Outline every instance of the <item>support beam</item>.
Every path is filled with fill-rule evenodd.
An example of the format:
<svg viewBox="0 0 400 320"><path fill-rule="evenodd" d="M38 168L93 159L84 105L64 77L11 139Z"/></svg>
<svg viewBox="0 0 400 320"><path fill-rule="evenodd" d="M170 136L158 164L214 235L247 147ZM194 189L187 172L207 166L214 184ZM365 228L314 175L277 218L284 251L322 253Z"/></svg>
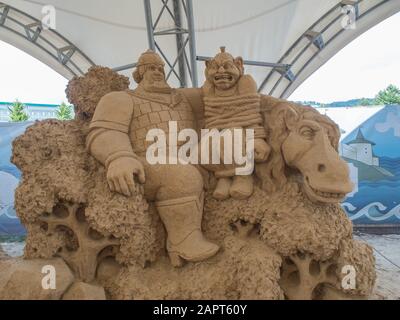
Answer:
<svg viewBox="0 0 400 320"><path fill-rule="evenodd" d="M321 50L324 48L325 44L321 33L310 30L308 30L305 34L306 37L320 50Z"/></svg>
<svg viewBox="0 0 400 320"><path fill-rule="evenodd" d="M274 63L258 61L250 60L243 60L243 63L246 65L258 66L262 67L275 68L281 68L286 70L290 69L291 66L287 64ZM213 57L201 56L197 56L197 60L200 61L205 61L213 59L211 58Z"/></svg>
<svg viewBox="0 0 400 320"><path fill-rule="evenodd" d="M196 54L196 42L195 38L194 21L193 9L192 0L186 0L186 10L188 26L189 47L190 51L190 63L193 87L198 87L197 71Z"/></svg>
<svg viewBox="0 0 400 320"><path fill-rule="evenodd" d="M95 65L94 62L70 41L52 28L44 32L41 20L18 9L10 5L0 2L0 34L4 40L16 38L11 43L48 65L63 76L70 80L74 76L83 75L91 66Z"/></svg>
<svg viewBox="0 0 400 320"><path fill-rule="evenodd" d="M42 30L42 25L40 22L36 21L37 22L34 22L25 26L24 28L27 36L30 41L35 42L38 38Z"/></svg>
<svg viewBox="0 0 400 320"><path fill-rule="evenodd" d="M160 10L157 15L153 15L152 8L156 0L144 0L144 4L149 48L160 53L167 65L170 69L166 75L167 81L170 76L175 76L181 87L188 87L188 82L187 75L189 75L191 82L192 87L198 87L197 76L196 54L194 30L193 15L193 8L191 0L160 0L162 5ZM171 54L161 47L157 41L158 37L175 35L176 47L176 55L170 58ZM157 26L162 18L168 19L172 20L173 27L166 29L161 29ZM119 70L125 66L116 68ZM187 29L183 27L187 25Z"/></svg>
<svg viewBox="0 0 400 320"><path fill-rule="evenodd" d="M183 55L178 53L182 50L184 50L184 44L183 33L181 32L176 32L176 38L178 57L178 67L179 71L180 85L182 87L187 87L186 78L185 63ZM178 0L173 0L173 8L175 19L175 26L177 30L181 30L182 28L181 10L180 1Z"/></svg>
<svg viewBox="0 0 400 320"><path fill-rule="evenodd" d="M144 0L145 16L146 20L146 24L148 41L149 49L155 51L154 31L152 19L151 5L150 0Z"/></svg>
<svg viewBox="0 0 400 320"><path fill-rule="evenodd" d="M9 12L10 7L4 4L0 4L0 25L3 25L4 24Z"/></svg>
<svg viewBox="0 0 400 320"><path fill-rule="evenodd" d="M64 65L68 63L68 62L76 51L76 49L74 46L70 45L62 48L60 48L57 50L58 56L59 61Z"/></svg>

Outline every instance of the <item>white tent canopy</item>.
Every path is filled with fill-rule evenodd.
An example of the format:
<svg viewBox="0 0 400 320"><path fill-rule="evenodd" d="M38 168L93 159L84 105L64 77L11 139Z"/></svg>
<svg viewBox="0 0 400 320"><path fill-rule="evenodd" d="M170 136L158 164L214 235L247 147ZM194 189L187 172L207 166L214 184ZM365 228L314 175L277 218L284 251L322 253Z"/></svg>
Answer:
<svg viewBox="0 0 400 320"><path fill-rule="evenodd" d="M400 10L400 0L360 0L357 9L359 18L355 29L344 30L341 24L345 17L341 7L358 1L321 0L251 0L247 1L235 0L193 0L193 9L196 46L196 55L201 56L214 56L221 45L226 46L228 52L248 60L290 64L293 77L287 77L283 74L264 67L247 66L246 70L254 76L260 86L269 74L270 76L261 91L277 96L287 97L308 77L332 56L356 37L376 24ZM43 30L42 35L46 36L58 46L63 47L69 43L80 49L71 59L83 73L92 63L113 68L136 62L139 54L148 48L145 13L143 0L66 0L2 0L3 3L30 15L41 21L43 17L42 10L44 5L53 5L56 10L56 32L65 38L58 38L48 30ZM5 41L25 51L48 65L67 78L72 78L74 66L69 69L35 43L10 30L12 21L7 19L4 23L8 28L2 28L0 19L0 39ZM158 41L164 52L172 58L177 52L177 45L174 35ZM163 16L158 25L160 31L170 28L173 21ZM197 61L199 84L203 81L204 62ZM158 12L162 6L162 1L151 0L153 14ZM23 21L23 15L10 11L9 16ZM323 46L319 47L315 41L318 35L322 36ZM315 37L306 36L310 30ZM123 72L130 75L131 69ZM172 78L171 84L177 85Z"/></svg>

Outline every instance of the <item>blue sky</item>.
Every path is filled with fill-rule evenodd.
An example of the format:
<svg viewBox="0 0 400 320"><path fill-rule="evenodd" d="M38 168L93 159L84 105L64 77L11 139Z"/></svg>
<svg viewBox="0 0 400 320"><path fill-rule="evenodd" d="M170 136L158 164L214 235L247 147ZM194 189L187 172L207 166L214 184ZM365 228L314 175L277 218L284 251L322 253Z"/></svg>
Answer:
<svg viewBox="0 0 400 320"><path fill-rule="evenodd" d="M365 97L374 97L377 92L391 83L400 87L400 43L398 39L398 33L400 29L400 13L384 21L362 35L338 53L300 86L291 96L290 100L312 100L326 103L334 101ZM5 43L0 41L0 101L13 101L17 99L24 102L58 104L66 100L64 91L67 83L66 79L34 58L19 50Z"/></svg>

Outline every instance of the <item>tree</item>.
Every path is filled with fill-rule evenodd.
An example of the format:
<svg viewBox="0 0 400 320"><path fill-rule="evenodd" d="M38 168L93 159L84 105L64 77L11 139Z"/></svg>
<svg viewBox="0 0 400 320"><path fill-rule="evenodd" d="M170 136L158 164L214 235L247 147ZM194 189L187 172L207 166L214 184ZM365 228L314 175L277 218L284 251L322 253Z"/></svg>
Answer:
<svg viewBox="0 0 400 320"><path fill-rule="evenodd" d="M69 120L73 119L72 108L72 106L70 105L65 104L67 103L62 102L58 109L56 113L57 117L57 119L62 120Z"/></svg>
<svg viewBox="0 0 400 320"><path fill-rule="evenodd" d="M12 104L12 106L8 108L10 115L9 115L12 122L19 122L26 121L29 119L29 115L26 113L25 108L26 108L25 105L17 100Z"/></svg>
<svg viewBox="0 0 400 320"><path fill-rule="evenodd" d="M363 106L370 106L375 104L375 99L365 98L361 98L358 103L358 105Z"/></svg>
<svg viewBox="0 0 400 320"><path fill-rule="evenodd" d="M400 89L397 87L391 84L385 89L379 92L375 99L376 100L376 104L385 105L396 104L400 104Z"/></svg>

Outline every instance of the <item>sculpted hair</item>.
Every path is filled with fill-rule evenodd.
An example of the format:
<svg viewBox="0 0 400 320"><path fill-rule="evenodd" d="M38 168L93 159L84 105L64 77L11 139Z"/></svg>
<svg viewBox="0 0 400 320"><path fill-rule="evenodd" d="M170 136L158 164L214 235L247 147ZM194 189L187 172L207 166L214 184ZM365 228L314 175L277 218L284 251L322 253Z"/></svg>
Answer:
<svg viewBox="0 0 400 320"><path fill-rule="evenodd" d="M263 185L263 189L269 192L273 192L279 189L287 182L286 172L286 164L282 152L282 145L289 134L289 129L288 124L305 119L316 121L326 129L331 145L338 151L340 132L338 127L333 121L310 106L305 106L293 103L285 102L274 104L273 108L268 108L268 110L264 110L264 116L266 120L266 128L269 133L268 142L271 147L271 154L268 162L256 165L256 169L257 175L261 178Z"/></svg>
<svg viewBox="0 0 400 320"><path fill-rule="evenodd" d="M143 78L143 76L146 70L146 66L138 66L133 73L133 77L135 81L135 82L139 84L142 80Z"/></svg>

